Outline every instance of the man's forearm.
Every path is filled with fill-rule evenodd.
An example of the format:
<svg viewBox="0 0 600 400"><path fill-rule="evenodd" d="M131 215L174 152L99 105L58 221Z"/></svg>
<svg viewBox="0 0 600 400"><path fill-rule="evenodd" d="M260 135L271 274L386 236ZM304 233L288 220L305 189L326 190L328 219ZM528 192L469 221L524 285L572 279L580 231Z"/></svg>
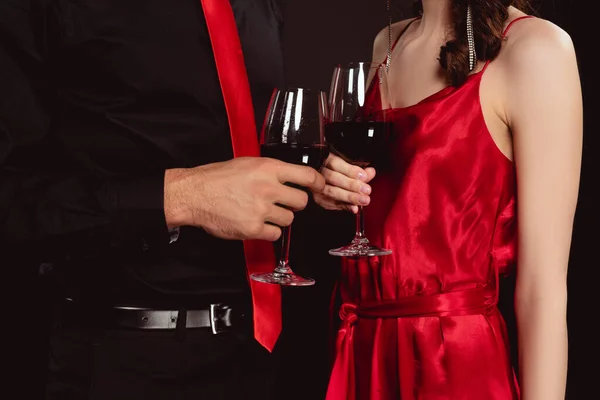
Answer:
<svg viewBox="0 0 600 400"><path fill-rule="evenodd" d="M110 247L135 246L141 248L148 243L169 242L163 207L163 173L139 177L100 179L80 174L21 171L4 167L0 171L0 236L5 246L24 246L47 260L61 258L71 253L87 257Z"/></svg>

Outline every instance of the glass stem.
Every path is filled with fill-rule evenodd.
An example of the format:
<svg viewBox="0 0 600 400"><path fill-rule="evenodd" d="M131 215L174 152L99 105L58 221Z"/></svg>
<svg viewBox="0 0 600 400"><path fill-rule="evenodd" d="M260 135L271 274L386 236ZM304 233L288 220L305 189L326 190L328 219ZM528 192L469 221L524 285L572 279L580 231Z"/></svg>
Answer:
<svg viewBox="0 0 600 400"><path fill-rule="evenodd" d="M353 243L365 244L369 242L367 238L366 237L364 230L364 216L363 207L359 205L359 210L356 216L356 229L355 236L353 240Z"/></svg>
<svg viewBox="0 0 600 400"><path fill-rule="evenodd" d="M275 270L276 273L283 274L291 274L293 273L289 265L289 257L291 230L291 224L290 226L282 228L282 244L280 257L279 262Z"/></svg>

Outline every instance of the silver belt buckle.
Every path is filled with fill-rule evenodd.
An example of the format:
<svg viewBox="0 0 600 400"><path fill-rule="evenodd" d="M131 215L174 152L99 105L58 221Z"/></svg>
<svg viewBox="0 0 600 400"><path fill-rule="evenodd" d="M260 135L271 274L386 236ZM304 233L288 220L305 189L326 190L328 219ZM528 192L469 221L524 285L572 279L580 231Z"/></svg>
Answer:
<svg viewBox="0 0 600 400"><path fill-rule="evenodd" d="M210 311L210 325L212 333L216 335L227 330L226 328L232 327L231 315L232 311L230 307L222 304L211 304L209 309Z"/></svg>

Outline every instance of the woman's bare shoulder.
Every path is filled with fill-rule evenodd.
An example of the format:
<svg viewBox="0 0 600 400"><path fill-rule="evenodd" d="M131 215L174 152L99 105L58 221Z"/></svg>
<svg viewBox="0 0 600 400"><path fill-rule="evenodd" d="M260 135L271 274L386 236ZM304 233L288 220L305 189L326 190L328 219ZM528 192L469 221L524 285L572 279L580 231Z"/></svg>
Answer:
<svg viewBox="0 0 600 400"><path fill-rule="evenodd" d="M501 54L508 66L519 63L535 63L539 61L539 58L549 59L549 57L565 58L575 58L574 46L571 37L567 32L557 25L545 19L536 17L520 20L513 24L507 34L505 46ZM563 61L558 59L555 61Z"/></svg>

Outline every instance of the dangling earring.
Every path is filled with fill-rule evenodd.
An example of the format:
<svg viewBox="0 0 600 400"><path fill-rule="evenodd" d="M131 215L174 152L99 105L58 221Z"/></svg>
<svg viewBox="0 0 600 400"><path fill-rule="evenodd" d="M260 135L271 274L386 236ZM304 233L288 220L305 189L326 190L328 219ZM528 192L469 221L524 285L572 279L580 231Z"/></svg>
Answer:
<svg viewBox="0 0 600 400"><path fill-rule="evenodd" d="M386 72L389 72L390 67L391 63L392 47L392 21L391 6L390 4L391 0L387 0L386 2L386 6L388 14L388 48L386 64Z"/></svg>
<svg viewBox="0 0 600 400"><path fill-rule="evenodd" d="M467 19L466 23L467 25L467 35L469 51L469 71L471 72L475 67L477 58L475 46L473 26L472 15L472 11L470 1L467 8Z"/></svg>

